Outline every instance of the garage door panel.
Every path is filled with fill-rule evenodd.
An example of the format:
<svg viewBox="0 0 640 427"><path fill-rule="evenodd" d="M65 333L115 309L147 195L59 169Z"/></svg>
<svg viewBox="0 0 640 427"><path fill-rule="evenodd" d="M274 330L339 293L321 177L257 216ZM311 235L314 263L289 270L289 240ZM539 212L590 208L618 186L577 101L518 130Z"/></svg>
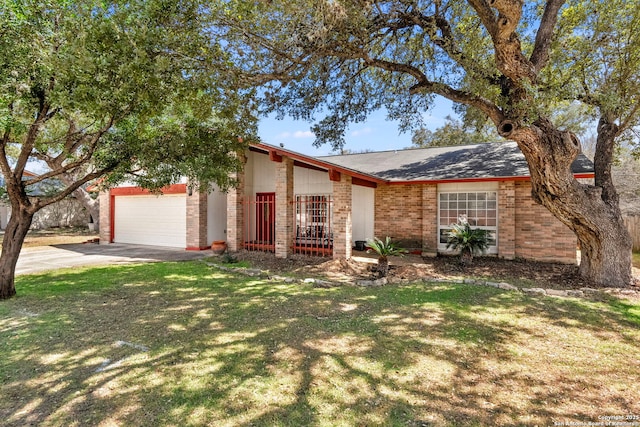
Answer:
<svg viewBox="0 0 640 427"><path fill-rule="evenodd" d="M115 207L114 242L186 248L186 199L185 194L180 195L169 195L157 196L153 195L135 196L121 196L115 197Z"/></svg>

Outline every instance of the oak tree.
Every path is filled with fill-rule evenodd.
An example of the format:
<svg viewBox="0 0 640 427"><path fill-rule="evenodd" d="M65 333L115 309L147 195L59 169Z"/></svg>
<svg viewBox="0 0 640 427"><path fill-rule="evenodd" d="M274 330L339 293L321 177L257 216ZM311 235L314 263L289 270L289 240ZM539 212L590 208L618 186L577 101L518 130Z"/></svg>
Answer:
<svg viewBox="0 0 640 427"><path fill-rule="evenodd" d="M533 198L576 233L582 252L580 275L599 286L628 286L631 281L631 240L621 217L616 191L610 174L614 147L639 120L640 33L635 30L640 24L640 9L635 1L500 0L282 0L254 1L232 0L219 2L221 11L216 32L228 39L227 50L233 52L236 64L242 67L244 84L262 86L267 111L312 121L317 143L344 144L344 131L349 123L364 121L370 112L385 107L390 119L398 120L402 131L421 127L421 116L437 95L481 113L493 123L498 134L517 143L530 167ZM597 118L598 145L595 158L595 183L577 182L570 166L582 148L576 134L554 122L554 110L561 103L578 103Z"/></svg>
<svg viewBox="0 0 640 427"><path fill-rule="evenodd" d="M241 166L232 154L243 146L237 136L255 131L255 122L250 113L250 101L236 91L228 91L234 77L220 72L229 61L219 40L211 36L206 7L196 1L170 2L159 0L88 1L46 0L0 0L0 170L4 177L12 214L3 238L0 259L0 300L15 295L14 275L16 263L26 234L37 211L74 193L86 183L103 176L105 184L127 179L153 189L159 189L185 176L205 189L214 184L224 188L232 184L229 173ZM29 197L29 189L48 179L64 183L55 193L40 197ZM24 171L34 160L46 164L42 172L31 178Z"/></svg>

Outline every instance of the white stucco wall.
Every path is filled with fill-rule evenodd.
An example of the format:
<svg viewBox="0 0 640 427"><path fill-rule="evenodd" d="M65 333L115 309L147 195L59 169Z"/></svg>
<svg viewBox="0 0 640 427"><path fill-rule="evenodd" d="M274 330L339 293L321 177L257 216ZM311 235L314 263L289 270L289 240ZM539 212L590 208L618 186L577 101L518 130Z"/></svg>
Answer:
<svg viewBox="0 0 640 427"><path fill-rule="evenodd" d="M333 185L329 178L328 172L324 171L319 171L301 167L294 167L294 194L298 195L329 194L333 193Z"/></svg>
<svg viewBox="0 0 640 427"><path fill-rule="evenodd" d="M268 155L249 151L247 155L247 162L245 166L245 194L252 197L257 193L264 193L275 192L275 179L276 163L270 160Z"/></svg>
<svg viewBox="0 0 640 427"><path fill-rule="evenodd" d="M216 188L216 189L208 194L207 201L207 239L209 244L215 240L226 240L227 214L227 195Z"/></svg>
<svg viewBox="0 0 640 427"><path fill-rule="evenodd" d="M361 240L365 241L374 237L375 201L375 189L356 185L352 186L352 241Z"/></svg>

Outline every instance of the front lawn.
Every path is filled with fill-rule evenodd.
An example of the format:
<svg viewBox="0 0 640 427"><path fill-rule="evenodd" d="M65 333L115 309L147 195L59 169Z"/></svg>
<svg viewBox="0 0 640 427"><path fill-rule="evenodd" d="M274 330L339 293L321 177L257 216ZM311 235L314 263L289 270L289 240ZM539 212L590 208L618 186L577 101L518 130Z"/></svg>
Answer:
<svg viewBox="0 0 640 427"><path fill-rule="evenodd" d="M544 425L597 422L606 416L640 415L640 302L603 297L598 300L533 297L488 287L432 284L395 285L376 288L345 287L326 289L230 275L197 262L105 267L21 277L17 279L18 297L0 304L0 417L5 425L80 426L118 425L147 426L349 426L392 425L425 426Z"/></svg>

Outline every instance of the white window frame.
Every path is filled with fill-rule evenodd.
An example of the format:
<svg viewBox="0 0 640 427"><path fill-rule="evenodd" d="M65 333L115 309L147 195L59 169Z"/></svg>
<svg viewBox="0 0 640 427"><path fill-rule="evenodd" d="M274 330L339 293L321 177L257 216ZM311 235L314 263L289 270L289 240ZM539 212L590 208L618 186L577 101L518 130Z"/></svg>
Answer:
<svg viewBox="0 0 640 427"><path fill-rule="evenodd" d="M497 185L493 185L487 186L485 183L479 184L454 185L450 184L440 185L438 189L438 211L437 220L438 226L437 228L438 250L442 252L451 252L451 249L446 249L446 243L441 242L442 233L451 229L449 224L441 224L441 216L442 208L441 204L442 194L465 194L465 201L467 193L475 193L476 195L482 193L488 196L491 193L495 194L495 226L478 226L473 223L474 218L468 217L473 228L478 228L487 230L492 233L492 243L487 250L487 254L498 254L498 230L499 224L498 197L499 197Z"/></svg>

